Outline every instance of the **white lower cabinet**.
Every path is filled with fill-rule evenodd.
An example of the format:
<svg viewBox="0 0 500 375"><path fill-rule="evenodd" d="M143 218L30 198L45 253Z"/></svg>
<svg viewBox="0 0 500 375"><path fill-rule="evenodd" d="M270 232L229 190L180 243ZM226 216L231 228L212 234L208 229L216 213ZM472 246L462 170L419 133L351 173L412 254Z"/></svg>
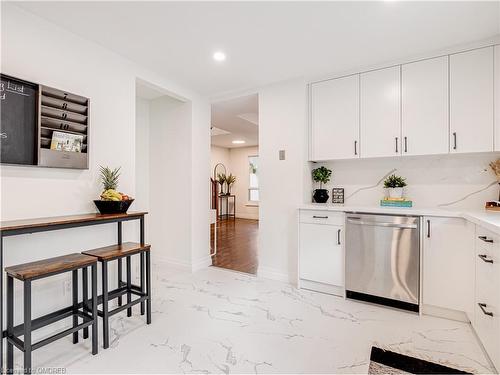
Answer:
<svg viewBox="0 0 500 375"><path fill-rule="evenodd" d="M299 285L304 288L343 296L344 278L343 232L344 214L318 211L301 211L299 227Z"/></svg>
<svg viewBox="0 0 500 375"><path fill-rule="evenodd" d="M423 304L443 309L453 310L466 313L469 320L473 320L474 272L474 253L473 248L474 226L462 218L424 217L423 264L423 281L422 300Z"/></svg>
<svg viewBox="0 0 500 375"><path fill-rule="evenodd" d="M490 358L493 362L496 368L500 370L500 240L499 236L488 231L478 226L476 230L475 269L475 293L474 316L472 323L475 330Z"/></svg>

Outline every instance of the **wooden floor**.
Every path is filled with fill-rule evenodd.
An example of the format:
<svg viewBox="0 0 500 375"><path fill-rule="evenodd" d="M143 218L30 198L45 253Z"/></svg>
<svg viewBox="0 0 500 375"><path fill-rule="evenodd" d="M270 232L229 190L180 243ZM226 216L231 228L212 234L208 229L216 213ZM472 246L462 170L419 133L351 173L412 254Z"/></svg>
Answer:
<svg viewBox="0 0 500 375"><path fill-rule="evenodd" d="M258 220L240 219L232 219L222 220L217 222L217 255L212 257L212 264L215 266L256 275L258 266L257 252L258 230ZM211 242L213 245L213 234L214 224L211 225Z"/></svg>

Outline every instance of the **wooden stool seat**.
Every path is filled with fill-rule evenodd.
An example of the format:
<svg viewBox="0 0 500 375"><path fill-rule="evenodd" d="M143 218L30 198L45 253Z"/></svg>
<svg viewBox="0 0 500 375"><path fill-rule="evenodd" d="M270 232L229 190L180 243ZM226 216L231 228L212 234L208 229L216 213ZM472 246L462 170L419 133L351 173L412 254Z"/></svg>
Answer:
<svg viewBox="0 0 500 375"><path fill-rule="evenodd" d="M66 255L18 265L7 267L5 268L5 272L10 276L22 281L27 280L40 278L55 274L66 272L92 265L97 262L94 257L77 253L72 254Z"/></svg>
<svg viewBox="0 0 500 375"><path fill-rule="evenodd" d="M150 245L146 244L142 245L138 243L126 242L127 243L113 245L95 249L81 252L83 254L95 257L100 261L108 261L121 258L132 255L142 252L150 250Z"/></svg>

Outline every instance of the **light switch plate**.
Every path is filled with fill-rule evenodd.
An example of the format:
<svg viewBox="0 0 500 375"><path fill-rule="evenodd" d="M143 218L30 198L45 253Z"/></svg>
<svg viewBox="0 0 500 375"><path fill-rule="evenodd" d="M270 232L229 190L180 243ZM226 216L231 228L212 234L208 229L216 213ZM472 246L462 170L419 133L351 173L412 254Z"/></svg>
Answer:
<svg viewBox="0 0 500 375"><path fill-rule="evenodd" d="M285 160L285 150L279 150L279 160Z"/></svg>

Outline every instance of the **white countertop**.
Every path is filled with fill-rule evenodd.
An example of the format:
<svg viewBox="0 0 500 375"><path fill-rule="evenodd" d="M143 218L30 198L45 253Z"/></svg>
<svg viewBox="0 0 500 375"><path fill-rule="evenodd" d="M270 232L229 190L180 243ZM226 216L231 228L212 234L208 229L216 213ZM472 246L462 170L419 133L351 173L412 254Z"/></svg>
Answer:
<svg viewBox="0 0 500 375"><path fill-rule="evenodd" d="M495 212L483 210L454 210L435 208L395 208L371 206L341 205L325 204L312 203L299 206L300 210L318 210L344 212L359 212L389 214L396 214L422 216L445 217L454 217L463 218L473 223L496 233L500 234L500 212Z"/></svg>

